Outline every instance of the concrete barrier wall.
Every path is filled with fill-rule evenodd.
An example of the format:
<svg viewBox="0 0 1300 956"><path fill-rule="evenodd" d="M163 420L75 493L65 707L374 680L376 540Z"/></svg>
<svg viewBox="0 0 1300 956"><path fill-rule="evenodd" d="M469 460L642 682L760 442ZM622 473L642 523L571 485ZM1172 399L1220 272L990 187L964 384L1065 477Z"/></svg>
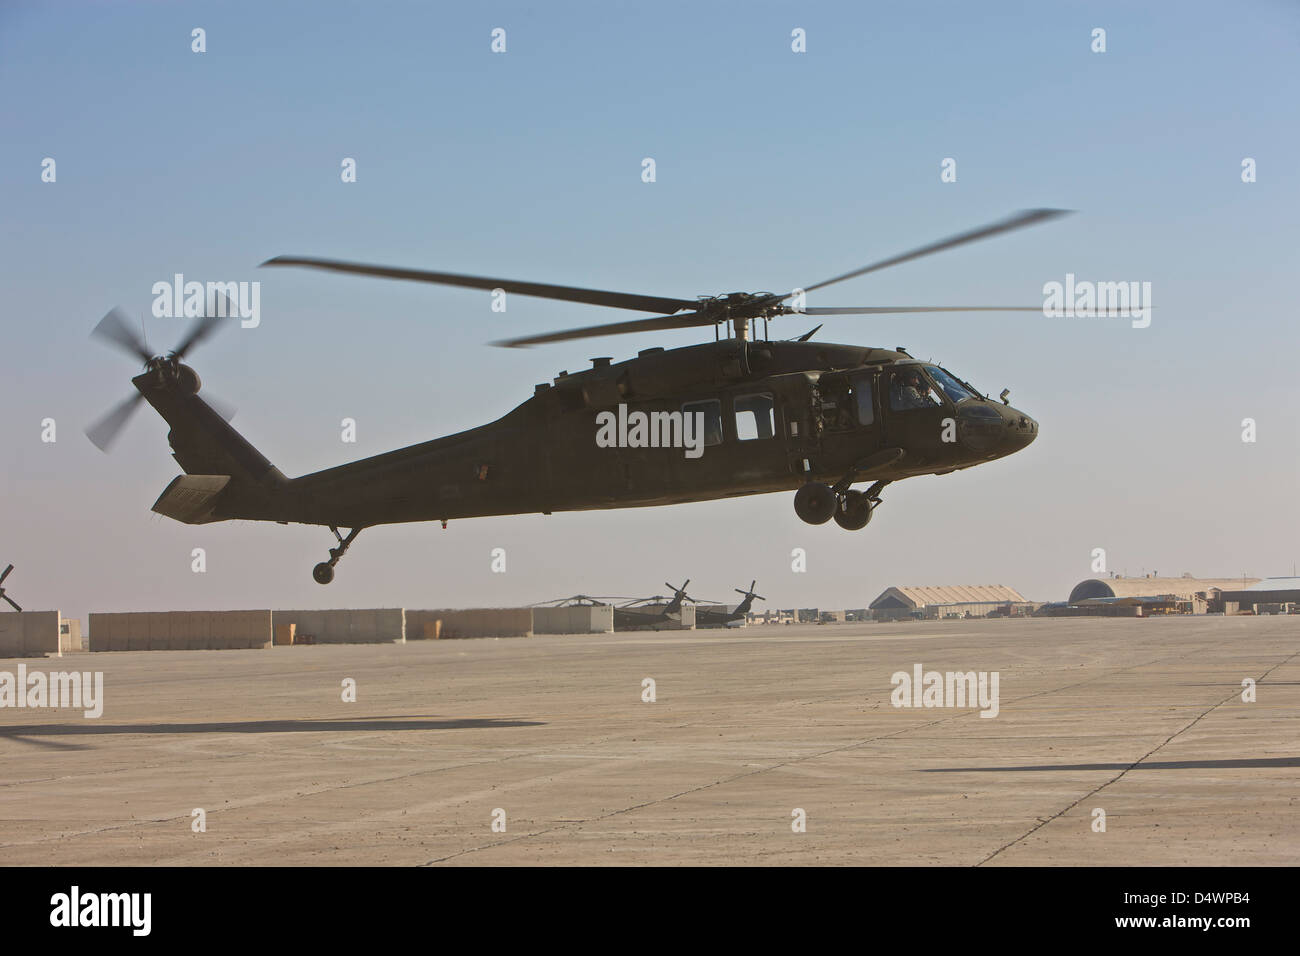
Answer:
<svg viewBox="0 0 1300 956"><path fill-rule="evenodd" d="M533 609L533 634L572 634L613 633L613 608L609 606L579 606L564 607L541 607Z"/></svg>
<svg viewBox="0 0 1300 956"><path fill-rule="evenodd" d="M295 643L306 643L308 638L315 643L398 643L406 640L406 611L401 608L386 609L278 610L271 613L273 626L295 624Z"/></svg>
<svg viewBox="0 0 1300 956"><path fill-rule="evenodd" d="M694 605L683 605L678 612L669 615L665 618L653 620L644 626L626 628L630 631L643 630L671 630L694 629L696 625L696 609Z"/></svg>
<svg viewBox="0 0 1300 956"><path fill-rule="evenodd" d="M9 613L0 612L0 657L20 657L52 655L61 656L63 648L60 639L60 613L56 611L26 611Z"/></svg>
<svg viewBox="0 0 1300 956"><path fill-rule="evenodd" d="M89 646L91 651L228 649L259 649L271 646L272 639L271 620L272 611L267 610L94 613L89 615Z"/></svg>
<svg viewBox="0 0 1300 956"><path fill-rule="evenodd" d="M408 610L406 612L406 637L408 641L426 639L426 625L430 625L437 619L442 612L427 610ZM428 637L433 638L431 629Z"/></svg>
<svg viewBox="0 0 1300 956"><path fill-rule="evenodd" d="M441 638L446 639L481 637L527 637L533 634L533 608L480 608L476 609L454 609L410 610L406 612L407 635L411 639L424 639L424 624L442 620Z"/></svg>

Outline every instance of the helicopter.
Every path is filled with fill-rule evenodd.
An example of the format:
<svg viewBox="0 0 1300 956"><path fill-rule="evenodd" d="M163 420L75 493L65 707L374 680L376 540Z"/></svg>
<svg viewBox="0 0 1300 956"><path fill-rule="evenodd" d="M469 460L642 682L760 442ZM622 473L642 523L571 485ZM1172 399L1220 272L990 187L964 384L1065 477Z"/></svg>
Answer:
<svg viewBox="0 0 1300 956"><path fill-rule="evenodd" d="M673 591L671 598L664 595L657 595L647 598L636 599L615 607L613 613L615 631L620 631L644 629L658 629L662 627L673 627L680 624L683 601L689 598L685 591L690 582L688 578L680 588L665 581L665 586Z"/></svg>
<svg viewBox="0 0 1300 956"><path fill-rule="evenodd" d="M130 380L137 392L86 431L93 442L106 451L142 398L168 423L172 454L184 472L165 487L151 510L186 524L248 520L325 526L337 542L311 571L316 582L329 585L338 563L362 530L379 525L507 515L657 506L794 490L794 509L802 521L860 531L871 521L886 486L904 478L966 469L1020 451L1037 437L1038 423L1008 403L1005 389L997 403L943 366L916 360L906 350L813 342L820 325L794 339L772 340L769 321L781 317L992 311L1041 312L1042 306L910 306L806 307L806 293L918 258L1057 218L1066 210L1032 209L787 293L740 292L683 299L294 256L277 256L262 264L466 287L651 313L648 317L533 335L492 343L513 348L619 334L713 326L715 341L675 348L651 347L622 362L593 357L591 367L536 385L533 395L497 420L469 430L290 479L231 426L219 403L203 399L198 374L183 361L193 347L230 322L220 311L200 316L175 351L152 354L116 308L107 313L91 334L141 359L145 370Z"/></svg>
<svg viewBox="0 0 1300 956"><path fill-rule="evenodd" d="M665 583L674 592L671 598L662 594L644 598L632 598L579 594L564 598L550 600L534 606L549 607L611 607L614 631L674 628L680 626L683 600L691 600L686 593L687 581L680 587Z"/></svg>
<svg viewBox="0 0 1300 956"><path fill-rule="evenodd" d="M710 628L725 627L735 622L745 621L751 609L754 600L768 600L755 592L756 580L752 580L749 590L732 588L744 598L733 610L728 611L725 605L716 602L707 604L696 602L696 628Z"/></svg>

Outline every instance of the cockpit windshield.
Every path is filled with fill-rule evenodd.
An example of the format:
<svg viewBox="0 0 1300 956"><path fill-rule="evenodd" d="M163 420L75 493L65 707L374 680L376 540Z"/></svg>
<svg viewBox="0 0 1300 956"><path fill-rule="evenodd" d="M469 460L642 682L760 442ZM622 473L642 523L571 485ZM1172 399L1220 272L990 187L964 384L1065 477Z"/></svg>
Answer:
<svg viewBox="0 0 1300 956"><path fill-rule="evenodd" d="M930 366L926 368L930 376L952 402L956 404L969 399L978 397L972 390L962 383L951 374L942 368L934 366Z"/></svg>

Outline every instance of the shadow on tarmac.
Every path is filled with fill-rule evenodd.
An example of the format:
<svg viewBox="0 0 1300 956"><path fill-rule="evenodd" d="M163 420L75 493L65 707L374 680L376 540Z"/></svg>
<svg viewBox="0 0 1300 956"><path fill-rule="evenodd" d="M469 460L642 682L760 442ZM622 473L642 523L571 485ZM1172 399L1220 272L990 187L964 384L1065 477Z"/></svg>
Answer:
<svg viewBox="0 0 1300 956"><path fill-rule="evenodd" d="M1250 758L1168 761L1146 761L1135 764L1118 762L1112 763L978 767L934 768L921 771L929 773L964 772L1003 772L1123 770L1231 769L1270 768L1300 768L1300 757L1276 757L1272 758Z"/></svg>
<svg viewBox="0 0 1300 956"><path fill-rule="evenodd" d="M396 716L341 719L301 719L184 723L146 723L106 724L89 718L73 723L0 726L0 739L32 737L89 736L120 734L252 734L308 732L374 732L479 729L524 727L545 725L543 721L494 718L415 718Z"/></svg>

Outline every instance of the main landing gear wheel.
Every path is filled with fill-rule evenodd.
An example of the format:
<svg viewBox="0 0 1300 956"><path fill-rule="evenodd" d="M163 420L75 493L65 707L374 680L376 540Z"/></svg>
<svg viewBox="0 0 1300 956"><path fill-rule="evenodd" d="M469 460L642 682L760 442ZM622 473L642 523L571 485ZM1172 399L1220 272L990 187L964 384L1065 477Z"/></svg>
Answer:
<svg viewBox="0 0 1300 956"><path fill-rule="evenodd" d="M808 524L823 524L833 518L840 527L849 530L862 530L870 521L876 508L881 502L880 493L890 480L877 480L864 493L848 489L854 472L851 472L833 486L818 482L809 482L800 487L796 493L794 503L796 514Z"/></svg>
<svg viewBox="0 0 1300 956"><path fill-rule="evenodd" d="M818 482L810 482L800 487L795 496L794 503L796 514L805 522L811 524L824 524L837 514L838 498L829 486Z"/></svg>
<svg viewBox="0 0 1300 956"><path fill-rule="evenodd" d="M319 563L313 568L312 575L314 580L321 585L328 585L334 578L334 567L346 552L353 541L361 531L363 527L355 527L345 536L341 535L337 527L331 525L330 529L338 541L338 547L329 550L330 557L328 561Z"/></svg>
<svg viewBox="0 0 1300 956"><path fill-rule="evenodd" d="M852 531L861 530L869 523L874 512L875 503L865 493L856 491L847 491L840 500L834 514L834 520L843 529Z"/></svg>

